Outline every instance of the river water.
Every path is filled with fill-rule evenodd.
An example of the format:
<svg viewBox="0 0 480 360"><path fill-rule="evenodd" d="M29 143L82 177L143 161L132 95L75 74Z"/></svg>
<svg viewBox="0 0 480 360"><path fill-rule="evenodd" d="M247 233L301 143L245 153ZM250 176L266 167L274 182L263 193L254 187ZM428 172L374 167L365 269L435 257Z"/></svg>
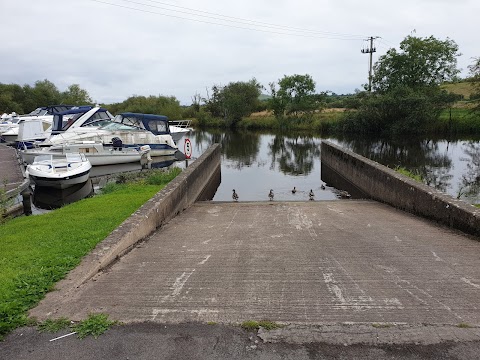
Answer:
<svg viewBox="0 0 480 360"><path fill-rule="evenodd" d="M274 191L275 200L292 201L301 201L308 200L308 191L313 190L316 200L336 200L338 191L321 180L320 151L321 136L304 134L278 134L247 131L239 131L197 130L189 136L192 144L193 153L192 158L199 157L211 144L220 143L222 147L221 183L213 199L215 201L231 201L233 188L239 195L239 201L267 201L270 188ZM470 203L480 203L480 139L433 139L405 137L396 139L328 137L325 139L392 168L400 166L420 175L426 184L455 197L459 197ZM184 141L180 140L179 149L183 151ZM294 195L291 191L294 187L298 190Z"/></svg>
<svg viewBox="0 0 480 360"><path fill-rule="evenodd" d="M480 139L417 139L410 137L391 139L384 139L359 137L324 137L302 133L277 134L262 132L245 131L197 130L181 140L178 145L180 151L184 151L185 138L189 137L192 147L192 160L184 161L175 161L174 157L166 158L154 158L153 167L186 166L197 158L210 146L215 143L221 144L221 182L213 198L214 201L232 201L232 189L236 190L240 201L268 201L269 190L273 190L275 201L304 201L309 199L309 191L313 191L315 200L335 200L339 198L339 189L322 181L320 157L320 145L322 140L330 141L391 168L403 167L422 177L424 183L450 195L470 203L480 203ZM58 194L50 189L44 191L34 190L34 213L41 213L43 209L54 208L83 198L94 191L91 184L89 189L82 187L80 192L73 189ZM96 189L111 174L129 171L141 171L141 164L125 164L122 165L94 167L91 172L91 178ZM297 191L292 193L294 186Z"/></svg>

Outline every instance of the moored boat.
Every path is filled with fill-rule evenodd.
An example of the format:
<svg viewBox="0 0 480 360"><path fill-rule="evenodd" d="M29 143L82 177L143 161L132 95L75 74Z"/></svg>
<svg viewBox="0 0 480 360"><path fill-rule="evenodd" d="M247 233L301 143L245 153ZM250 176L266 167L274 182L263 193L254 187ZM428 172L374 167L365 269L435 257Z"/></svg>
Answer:
<svg viewBox="0 0 480 360"><path fill-rule="evenodd" d="M50 146L82 141L92 141L116 147L114 140L122 147L137 147L147 145L151 148L150 153L151 156L166 156L173 155L178 151L178 147L173 140L169 129L168 118L163 116L147 114L127 113L118 115L113 122L107 121L104 126L89 126L96 124L94 123L79 127L73 126L56 135L53 135L48 139L39 145L42 146Z"/></svg>
<svg viewBox="0 0 480 360"><path fill-rule="evenodd" d="M91 164L84 154L76 153L68 153L60 158L54 158L51 154L47 155L40 155L35 158L32 164L27 166L26 171L31 181L36 185L64 189L74 185L83 183L88 180L90 171L92 167Z"/></svg>
<svg viewBox="0 0 480 360"><path fill-rule="evenodd" d="M48 147L35 148L22 150L20 152L22 159L25 164L31 164L36 156L43 155L51 155L55 158L65 157L66 153L82 153L89 160L92 166L96 166L122 164L135 162L148 161L150 149L149 145L138 147L131 147L127 148L123 147L105 146L101 143L90 141L81 141L81 142L61 144Z"/></svg>

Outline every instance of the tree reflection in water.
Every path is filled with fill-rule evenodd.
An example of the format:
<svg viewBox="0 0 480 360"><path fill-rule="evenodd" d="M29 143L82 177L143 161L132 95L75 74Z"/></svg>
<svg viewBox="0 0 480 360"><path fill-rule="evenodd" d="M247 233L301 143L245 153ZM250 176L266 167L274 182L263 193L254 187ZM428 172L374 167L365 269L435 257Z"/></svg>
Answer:
<svg viewBox="0 0 480 360"><path fill-rule="evenodd" d="M466 199L472 203L478 202L479 195L480 191L480 144L476 141L469 141L463 144L464 148L464 153L468 156L464 158L461 158L461 161L467 162L467 172L463 174L459 186L459 190L458 197Z"/></svg>
<svg viewBox="0 0 480 360"><path fill-rule="evenodd" d="M290 175L307 175L311 173L314 167L315 159L320 156L320 141L311 136L302 136L298 135L293 137L289 137L282 135L276 135L269 145L271 159L271 164L270 169L275 169L275 165L278 163L279 169L282 173Z"/></svg>
<svg viewBox="0 0 480 360"><path fill-rule="evenodd" d="M301 133L276 134L247 131L234 132L214 129L205 131L197 130L190 136L197 156L214 143L220 143L222 147L222 167L234 171L229 173L224 172L225 177L221 186L226 186L225 199L230 200L232 186L241 182L248 184L252 199L259 197L255 191L265 183L264 179L269 178L268 190L274 186L287 188L289 193L294 184L298 186L297 176L308 183L308 188L320 187L320 177L315 169L320 170L320 136ZM421 176L424 183L436 189L472 203L479 202L480 184L480 143L478 139L470 141L454 140L450 142L444 139L425 139L410 137L382 139L356 136L358 137L341 137L328 139L354 152L394 169L399 166ZM261 171L244 171L240 174L243 167L252 167L253 164ZM234 184L227 184L228 174L232 180ZM263 195L265 189L261 188L257 191Z"/></svg>
<svg viewBox="0 0 480 360"><path fill-rule="evenodd" d="M209 146L217 143L221 144L221 151L223 156L231 162L230 166L237 169L240 169L245 166L251 166L256 162L260 147L260 134L255 132L237 131L210 130L209 132L201 131L197 131L194 133L197 150L201 153L198 146L207 144Z"/></svg>
<svg viewBox="0 0 480 360"><path fill-rule="evenodd" d="M395 168L400 166L416 174L420 175L424 183L438 190L445 192L449 186L453 177L450 173L452 166L452 161L448 153L448 145L445 152L440 151L437 140L425 139L415 139L411 137L407 138L379 139L360 138L348 139L343 139L339 141L342 146L368 158L391 168Z"/></svg>

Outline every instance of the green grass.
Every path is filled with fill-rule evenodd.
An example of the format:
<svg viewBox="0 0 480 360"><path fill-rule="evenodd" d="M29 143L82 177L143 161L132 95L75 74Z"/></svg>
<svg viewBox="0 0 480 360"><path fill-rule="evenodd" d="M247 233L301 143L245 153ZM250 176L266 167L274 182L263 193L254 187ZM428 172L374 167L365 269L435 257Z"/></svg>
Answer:
<svg viewBox="0 0 480 360"><path fill-rule="evenodd" d="M403 167L397 166L394 170L416 181L421 183L423 182L421 176Z"/></svg>
<svg viewBox="0 0 480 360"><path fill-rule="evenodd" d="M67 319L62 317L63 318L55 319L48 319L38 325L37 327L40 332L56 332L64 329L69 328L72 323L71 321Z"/></svg>
<svg viewBox="0 0 480 360"><path fill-rule="evenodd" d="M474 89L472 85L472 82L460 82L456 83L446 83L442 85L441 84L441 88L446 90L449 92L456 94L462 95L466 98L464 99L469 99L470 95L474 93Z"/></svg>
<svg viewBox="0 0 480 360"><path fill-rule="evenodd" d="M88 318L76 324L71 329L76 332L79 338L82 339L90 335L97 338L111 327L118 323L115 321L108 320L108 315L100 313L101 314L90 314Z"/></svg>
<svg viewBox="0 0 480 360"><path fill-rule="evenodd" d="M65 277L68 272L80 263L81 259L114 230L119 225L164 186L180 170L176 169L172 174L157 175L157 171L151 171L157 179L151 181L157 185L147 185L148 179L118 186L115 191L76 202L46 214L12 219L0 226L0 337L15 328L27 324L28 319L27 311L36 305L54 286L56 282Z"/></svg>
<svg viewBox="0 0 480 360"><path fill-rule="evenodd" d="M251 320L247 320L249 321L244 321L241 325L242 328L248 331L255 331L259 329L261 327L265 329L266 330L271 330L275 329L280 328L283 326L281 325L271 321L265 320L259 321Z"/></svg>
<svg viewBox="0 0 480 360"><path fill-rule="evenodd" d="M66 318L52 319L48 319L36 326L40 332L57 332L61 330L70 328L73 331L77 333L78 337L82 339L90 335L97 338L112 326L118 324L118 322L109 320L107 314L100 313L98 314L90 314L87 319L84 320L77 323L74 323Z"/></svg>
<svg viewBox="0 0 480 360"><path fill-rule="evenodd" d="M304 130L327 131L331 131L343 116L343 112L339 111L321 111L323 112L316 113L309 119L297 119L293 118L281 120L277 120L272 114L266 114L261 116L255 115L243 118L237 125L237 128L241 129L258 130L265 130L269 129L276 130L282 129L297 130Z"/></svg>
<svg viewBox="0 0 480 360"><path fill-rule="evenodd" d="M472 328L472 326L470 324L466 323L461 323L457 324L457 327L460 328Z"/></svg>
<svg viewBox="0 0 480 360"><path fill-rule="evenodd" d="M372 327L377 328L389 328L393 326L392 324L386 323L374 323L373 322Z"/></svg>

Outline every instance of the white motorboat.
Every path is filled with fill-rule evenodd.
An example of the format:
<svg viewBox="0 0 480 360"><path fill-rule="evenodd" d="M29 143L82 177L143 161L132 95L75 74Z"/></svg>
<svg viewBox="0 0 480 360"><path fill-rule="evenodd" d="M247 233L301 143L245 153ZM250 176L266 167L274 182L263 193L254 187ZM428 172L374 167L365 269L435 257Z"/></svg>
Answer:
<svg viewBox="0 0 480 360"><path fill-rule="evenodd" d="M74 126L76 123L61 133L53 136L53 130L51 137L39 145L42 146L50 146L82 141L92 141L116 147L138 147L146 145L150 146L150 156L163 156L174 155L178 148L173 140L169 129L168 118L161 116L148 114L125 113L116 116L117 121L109 122L111 121L104 122L104 126L94 126L95 122L85 126Z"/></svg>
<svg viewBox="0 0 480 360"><path fill-rule="evenodd" d="M191 120L169 120L169 126L171 135L176 144L182 137L191 132L193 132L193 128L191 126Z"/></svg>
<svg viewBox="0 0 480 360"><path fill-rule="evenodd" d="M26 173L35 185L63 189L70 187L76 184L80 184L86 182L89 178L89 174L92 167L91 164L84 154L76 153L68 153L60 158L55 158L50 154L37 156L34 160L32 164L27 166Z"/></svg>
<svg viewBox="0 0 480 360"><path fill-rule="evenodd" d="M19 151L23 161L26 164L31 164L36 156L43 155L51 155L55 158L65 157L66 153L82 153L89 160L92 166L112 165L139 162L147 162L149 159L150 147L147 145L140 147L123 147L105 146L101 143L90 141L81 141L83 142L61 144L48 147L40 147L22 150Z"/></svg>
<svg viewBox="0 0 480 360"><path fill-rule="evenodd" d="M42 140L46 138L41 134L52 125L53 114L72 108L72 105L54 105L52 106L40 107L36 109L28 114L11 116L9 128L1 134L4 142L13 143L20 141L27 141ZM24 128L29 129L24 132Z"/></svg>

